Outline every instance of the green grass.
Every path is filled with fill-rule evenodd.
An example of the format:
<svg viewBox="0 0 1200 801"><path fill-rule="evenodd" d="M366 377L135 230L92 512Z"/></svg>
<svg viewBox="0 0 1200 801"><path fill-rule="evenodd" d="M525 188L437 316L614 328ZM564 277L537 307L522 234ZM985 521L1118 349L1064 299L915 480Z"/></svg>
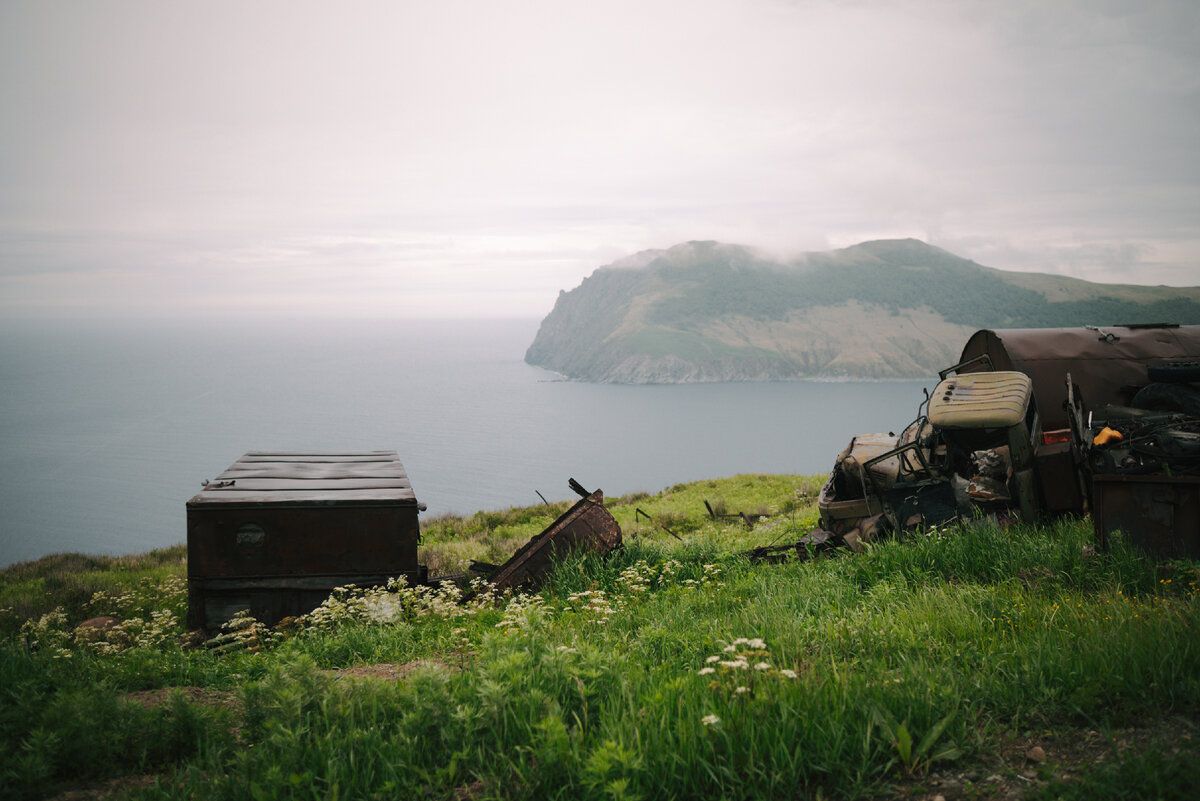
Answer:
<svg viewBox="0 0 1200 801"><path fill-rule="evenodd" d="M681 331L656 326L636 330L622 341L631 353L660 357L673 356L690 361L702 361L728 358L737 359L778 360L784 358L779 354L762 348L733 345L689 331Z"/></svg>
<svg viewBox="0 0 1200 801"><path fill-rule="evenodd" d="M135 590L138 584L159 581L169 576L182 576L186 571L186 547L182 544L141 555L119 557L93 556L71 553L50 555L34 561L15 564L0 572L0 610L8 610L9 614L0 614L0 632L11 633L17 621L45 614L57 606L67 608L74 624L87 617L85 606L94 594L102 590L117 596Z"/></svg>
<svg viewBox="0 0 1200 801"><path fill-rule="evenodd" d="M155 773L157 786L130 790L134 797L273 798L523 798L866 797L895 793L939 770L989 764L1004 733L1109 729L1176 717L1200 720L1199 570L1194 562L1154 563L1118 540L1109 554L1092 552L1089 521L1070 521L1039 527L967 527L869 546L866 553L774 566L752 565L741 555L753 545L792 541L814 521L815 476L739 476L609 500L627 545L607 558L578 554L561 561L538 596L495 605L448 605L411 597L374 623L348 602L317 625L272 640L261 650L217 655L164 643L103 655L22 624L0 639L0 781L14 798L36 798L64 786L130 774ZM1147 754L1030 786L1036 797L1114 797L1154 773L1151 797L1174 798L1193 785L1199 746L1181 740L1182 754ZM426 522L424 552L449 564L482 542L525 541L562 510L533 507ZM180 695L149 709L125 699L130 690L191 686L236 693L237 704L213 707ZM329 671L358 665L426 664L398 681L345 678ZM773 517L761 527L708 519L703 501ZM635 515L639 508L683 537L682 543ZM6 576L15 593L37 575Z"/></svg>

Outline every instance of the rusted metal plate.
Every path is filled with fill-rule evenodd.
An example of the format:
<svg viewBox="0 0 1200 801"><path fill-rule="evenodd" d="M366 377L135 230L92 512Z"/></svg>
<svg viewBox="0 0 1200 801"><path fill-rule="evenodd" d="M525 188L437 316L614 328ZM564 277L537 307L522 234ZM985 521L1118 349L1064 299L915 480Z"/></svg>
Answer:
<svg viewBox="0 0 1200 801"><path fill-rule="evenodd" d="M322 491L339 490L375 489L411 490L411 486L405 478L314 478L306 480L301 490L318 490ZM211 482L206 489L219 493L256 491L261 492L281 490L286 491L295 491L299 488L293 479L275 478L239 478L227 484L222 480Z"/></svg>
<svg viewBox="0 0 1200 801"><path fill-rule="evenodd" d="M1044 510L1052 514L1079 513L1084 509L1084 495L1082 490L1078 464L1070 442L1061 442L1041 445L1036 452L1035 461L1039 487Z"/></svg>
<svg viewBox="0 0 1200 801"><path fill-rule="evenodd" d="M325 479L391 479L407 481L407 476L401 464L394 458L391 462L332 461L307 463L295 461L251 461L242 459L218 476L217 481L241 480L253 478L269 478L297 482L293 487L299 489L307 486L302 482Z"/></svg>
<svg viewBox="0 0 1200 801"><path fill-rule="evenodd" d="M357 451L355 452L249 452L238 461L246 463L261 462L277 462L290 461L311 464L327 462L369 462L392 463L396 461L396 453L392 451Z"/></svg>
<svg viewBox="0 0 1200 801"><path fill-rule="evenodd" d="M1122 531L1132 544L1156 555L1171 558L1200 559L1200 477L1153 475L1099 475L1092 478L1093 509L1092 514L1097 540L1101 547L1108 548L1108 536L1117 531Z"/></svg>
<svg viewBox="0 0 1200 801"><path fill-rule="evenodd" d="M218 476L218 480L232 480L254 478L273 478L299 481L325 479L365 479L380 478L407 479L403 472L394 467L369 466L365 467L358 463L346 463L311 465L299 463L257 463L252 466L236 467L229 469Z"/></svg>
<svg viewBox="0 0 1200 801"><path fill-rule="evenodd" d="M399 494L404 503L415 508L416 502L411 489L390 489L386 488L366 489L344 488L287 490L283 489L259 490L243 490L236 485L212 491L196 498L191 504L194 508L209 505L228 505L239 504L257 506L266 504L287 503L303 505L357 505L394 504Z"/></svg>
<svg viewBox="0 0 1200 801"><path fill-rule="evenodd" d="M491 576L490 583L499 591L524 585L536 585L552 567L554 555L561 555L572 549L586 549L601 553L607 553L621 544L622 534L618 523L604 507L602 491L597 490L583 498L520 549Z"/></svg>
<svg viewBox="0 0 1200 801"><path fill-rule="evenodd" d="M352 583L362 586L381 584L389 577L404 576L414 583L424 580L425 573L417 562L418 503L395 452L361 453L288 455L291 461L279 461L281 454L247 454L187 503L188 539L189 623L192 628L212 628L227 619L225 612L240 604L269 625L286 616L304 614L319 604L333 587ZM266 478L248 466L266 464L275 475Z"/></svg>
<svg viewBox="0 0 1200 801"><path fill-rule="evenodd" d="M1147 365L1200 358L1200 325L1160 326L1104 326L1097 328L1005 329L977 331L964 346L960 361L967 361L987 353L995 370L1016 370L1030 375L1044 430L1067 428L1068 419L1063 407L1066 400L1065 378L1068 372L1079 387L1084 401L1090 409L1108 404L1128 406L1134 390L1149 383ZM990 369L978 363L962 371L969 372Z"/></svg>

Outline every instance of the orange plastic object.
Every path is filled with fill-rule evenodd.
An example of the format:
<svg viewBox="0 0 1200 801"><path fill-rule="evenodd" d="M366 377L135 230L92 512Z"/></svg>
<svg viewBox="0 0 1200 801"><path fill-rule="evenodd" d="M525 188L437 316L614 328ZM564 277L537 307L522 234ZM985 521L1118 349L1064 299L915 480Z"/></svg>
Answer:
<svg viewBox="0 0 1200 801"><path fill-rule="evenodd" d="M1106 426L1094 437L1093 445L1102 445L1112 441L1118 441L1123 439L1123 435L1118 431Z"/></svg>

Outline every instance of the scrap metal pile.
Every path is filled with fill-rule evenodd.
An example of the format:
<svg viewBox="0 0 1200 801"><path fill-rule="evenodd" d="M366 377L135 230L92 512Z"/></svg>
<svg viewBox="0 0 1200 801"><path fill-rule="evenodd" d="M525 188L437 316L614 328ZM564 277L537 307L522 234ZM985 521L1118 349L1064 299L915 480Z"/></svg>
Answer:
<svg viewBox="0 0 1200 801"><path fill-rule="evenodd" d="M838 538L853 550L861 549L863 543L887 534L936 526L961 516L990 516L1007 519L1018 515L1031 521L1037 514L1037 492L1033 472L1034 443L1042 434L1029 376L1014 370L957 374L962 364L941 373L941 381L920 405L918 416L899 436L876 434L855 437L839 456L818 500L822 528L813 534L829 539Z"/></svg>
<svg viewBox="0 0 1200 801"><path fill-rule="evenodd" d="M1119 531L1144 550L1167 557L1200 559L1200 415L1193 412L1200 403L1200 386L1190 383L1168 384L1173 391L1153 393L1153 397L1178 397L1182 411L1107 406L1097 411L1085 412L1081 401L1075 395L1073 385L1068 390L1073 441L1080 454L1081 469L1098 544L1107 549L1110 536Z"/></svg>
<svg viewBox="0 0 1200 801"><path fill-rule="evenodd" d="M957 519L990 519L1001 525L1061 515L1091 513L1099 543L1106 548L1109 534L1120 529L1136 544L1162 554L1200 557L1200 361L1200 326L1160 325L1070 329L979 331L966 343L960 363L941 372L936 388L919 404L917 418L899 434L858 434L838 456L818 500L821 525L794 544L755 549L750 558L773 561L806 557L838 546L862 551L865 543L886 536L935 527Z"/></svg>

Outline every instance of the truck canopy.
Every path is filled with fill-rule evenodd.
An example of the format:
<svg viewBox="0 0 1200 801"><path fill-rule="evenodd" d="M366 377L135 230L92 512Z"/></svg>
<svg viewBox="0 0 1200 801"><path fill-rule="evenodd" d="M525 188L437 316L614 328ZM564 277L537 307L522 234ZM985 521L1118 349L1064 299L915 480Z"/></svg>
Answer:
<svg viewBox="0 0 1200 801"><path fill-rule="evenodd" d="M1001 329L976 331L964 346L960 361L964 362L986 354L991 360L992 368L980 363L962 368L964 372L988 370L1017 370L1030 376L1044 431L1068 428L1068 417L1063 405L1067 399L1065 379L1069 372L1088 408L1098 408L1106 404L1128 406L1137 390L1148 383L1147 367L1152 364L1200 360L1200 325L1158 325L1035 329Z"/></svg>

